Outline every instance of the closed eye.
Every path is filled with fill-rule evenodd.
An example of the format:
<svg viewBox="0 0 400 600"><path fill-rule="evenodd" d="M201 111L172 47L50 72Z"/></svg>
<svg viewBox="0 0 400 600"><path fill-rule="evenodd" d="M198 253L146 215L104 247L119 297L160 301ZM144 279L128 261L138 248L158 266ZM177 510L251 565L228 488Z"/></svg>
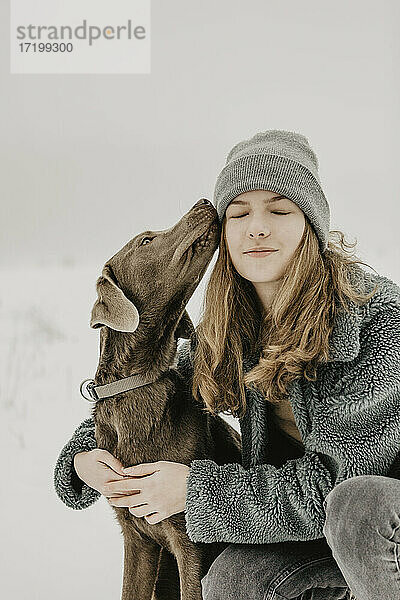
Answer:
<svg viewBox="0 0 400 600"><path fill-rule="evenodd" d="M284 215L290 214L290 212L275 211L271 211L273 214ZM242 218L240 217L245 216L249 213L245 213L241 215L232 216L231 218Z"/></svg>
<svg viewBox="0 0 400 600"><path fill-rule="evenodd" d="M147 241L149 242L157 236L151 236L153 237L148 236L144 236L141 241L140 240L139 246L146 245L148 244L142 243Z"/></svg>

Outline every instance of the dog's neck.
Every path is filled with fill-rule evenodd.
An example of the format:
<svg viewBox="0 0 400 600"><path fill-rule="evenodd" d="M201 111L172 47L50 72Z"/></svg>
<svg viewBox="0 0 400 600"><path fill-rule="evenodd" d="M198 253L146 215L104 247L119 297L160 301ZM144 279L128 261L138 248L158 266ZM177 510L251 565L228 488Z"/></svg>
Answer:
<svg viewBox="0 0 400 600"><path fill-rule="evenodd" d="M96 385L101 385L139 373L145 374L150 377L156 377L169 369L176 355L177 341L173 335L159 339L154 331L154 336L147 330L146 339L141 339L139 330L133 333L116 331L106 326L101 328L100 335L100 354L98 366L94 380Z"/></svg>
<svg viewBox="0 0 400 600"><path fill-rule="evenodd" d="M154 436L152 434L165 420L165 412L171 399L171 378L163 376L173 362L176 352L177 343L173 335L169 341L156 340L148 335L142 340L133 333L118 332L103 326L100 337L100 356L98 368L95 377L95 384L102 385L140 372L156 380L152 384L140 386L123 394L124 401L115 403L112 398L95 403L93 411L93 418L96 424L96 438L98 447L106 449L113 454L126 465L144 461L150 456L152 460L157 460L157 453L152 453ZM133 445L127 437L126 428L127 421L135 433L135 441Z"/></svg>

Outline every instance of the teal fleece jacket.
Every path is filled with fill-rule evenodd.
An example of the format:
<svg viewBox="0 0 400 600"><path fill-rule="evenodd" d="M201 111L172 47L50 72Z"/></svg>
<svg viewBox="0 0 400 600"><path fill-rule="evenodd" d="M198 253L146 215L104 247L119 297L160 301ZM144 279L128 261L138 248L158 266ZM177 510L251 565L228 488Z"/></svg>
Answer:
<svg viewBox="0 0 400 600"><path fill-rule="evenodd" d="M400 287L388 278L367 272L358 265L353 265L350 270L352 282L362 291L371 291L377 283L379 289L364 306L351 305L351 311L337 313L330 341L330 359L318 367L317 380L312 383L301 377L288 385L289 400L304 446L304 456L288 460L279 468L269 463L270 445L271 408L261 392L246 388L247 411L240 421L242 440L242 464L217 465L213 460L192 460L188 477L185 515L188 537L195 542L225 542L258 544L322 538L325 519L325 499L328 493L342 481L354 476L368 474L400 478ZM62 501L71 508L82 509L94 503L101 494L78 479L73 466L73 457L76 452L95 448L94 423L89 417L76 430L59 455L54 472L55 490ZM186 376L189 384L193 368L194 343L187 340L178 348L178 370ZM250 369L257 363L258 357L244 357L244 372Z"/></svg>

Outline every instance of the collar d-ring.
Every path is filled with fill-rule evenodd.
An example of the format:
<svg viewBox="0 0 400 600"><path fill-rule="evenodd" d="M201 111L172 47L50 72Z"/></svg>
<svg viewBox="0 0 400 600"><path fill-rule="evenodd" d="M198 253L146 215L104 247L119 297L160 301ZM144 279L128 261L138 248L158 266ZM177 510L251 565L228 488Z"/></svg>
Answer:
<svg viewBox="0 0 400 600"><path fill-rule="evenodd" d="M95 402L99 399L93 387L95 383L94 380L89 378L82 381L80 385L80 392L83 397L87 400L91 402ZM85 391L91 396L89 397L85 396L84 391ZM87 383L87 385L86 386L83 384Z"/></svg>

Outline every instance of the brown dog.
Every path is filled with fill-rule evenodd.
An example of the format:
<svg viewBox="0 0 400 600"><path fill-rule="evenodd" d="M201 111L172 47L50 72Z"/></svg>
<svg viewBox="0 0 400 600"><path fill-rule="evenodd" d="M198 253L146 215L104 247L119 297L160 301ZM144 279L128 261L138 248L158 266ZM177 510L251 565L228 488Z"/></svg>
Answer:
<svg viewBox="0 0 400 600"><path fill-rule="evenodd" d="M134 237L106 263L97 283L98 298L93 306L90 325L94 328L100 327L100 357L94 383L97 387L139 373L147 382L127 391L97 400L93 409L97 446L115 455L124 466L164 460L190 465L193 459L213 459L218 465L241 462L241 442L239 434L219 416L213 417L194 401L190 392L190 385L174 367L178 337L191 338L194 328L185 307L205 272L218 245L220 230L216 210L208 200L200 200L172 228L161 231L147 231ZM201 580L218 554L226 547L225 543L205 544L192 542L187 535L184 513L176 514L155 524L148 524L145 519L133 516L126 507L113 507L122 530L124 541L124 564L122 600L139 600L164 599L201 600Z"/></svg>

